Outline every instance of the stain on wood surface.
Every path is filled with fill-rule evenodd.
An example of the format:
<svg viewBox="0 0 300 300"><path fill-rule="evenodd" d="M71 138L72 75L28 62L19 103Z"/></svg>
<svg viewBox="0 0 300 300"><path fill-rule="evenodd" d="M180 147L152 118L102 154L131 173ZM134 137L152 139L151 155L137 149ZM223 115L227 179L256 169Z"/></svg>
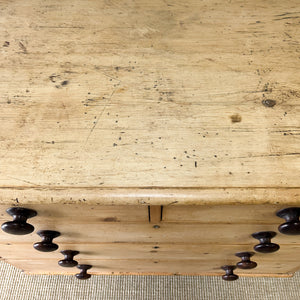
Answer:
<svg viewBox="0 0 300 300"><path fill-rule="evenodd" d="M2 37L0 53L0 66L4 71L0 73L0 164L0 187L7 187L177 187L260 187L271 188L298 187L300 174L299 135L300 130L299 107L300 92L299 85L299 12L296 0L280 2L250 1L212 1L172 1L171 7L163 1L129 1L115 2L74 0L71 6L68 1L50 1L31 0L1 3L0 33Z"/></svg>

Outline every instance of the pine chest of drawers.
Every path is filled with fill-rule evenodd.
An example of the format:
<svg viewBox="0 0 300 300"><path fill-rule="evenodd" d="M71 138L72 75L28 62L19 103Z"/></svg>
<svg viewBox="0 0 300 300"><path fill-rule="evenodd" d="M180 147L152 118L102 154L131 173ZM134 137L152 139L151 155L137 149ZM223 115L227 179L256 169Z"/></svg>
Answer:
<svg viewBox="0 0 300 300"><path fill-rule="evenodd" d="M231 269L239 262L236 275L289 276L299 269L300 238L298 234L300 198L299 103L300 99L299 52L299 11L296 0L267 2L263 1L177 1L60 1L19 0L0 4L0 67L0 202L2 231L0 235L0 254L3 259L30 274L76 274L78 269L61 265L75 266L77 261L83 268L79 277L86 278L85 265L90 265L89 274L176 274L223 275L225 269L228 279L235 279ZM278 231L278 225L288 222Z"/></svg>

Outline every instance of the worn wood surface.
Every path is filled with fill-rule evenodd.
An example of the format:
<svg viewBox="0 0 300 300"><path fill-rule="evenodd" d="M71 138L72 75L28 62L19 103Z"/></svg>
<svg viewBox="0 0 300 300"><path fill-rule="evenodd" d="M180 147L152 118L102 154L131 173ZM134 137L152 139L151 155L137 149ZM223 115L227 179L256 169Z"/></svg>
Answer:
<svg viewBox="0 0 300 300"><path fill-rule="evenodd" d="M242 245L226 244L208 244L204 243L200 244L186 243L117 243L100 243L88 243L84 244L68 243L59 243L59 250L54 252L42 252L36 251L31 243L0 244L0 249L1 253L5 253L5 259L13 259L24 260L30 258L30 260L59 260L65 257L59 251L72 249L81 252L76 257L77 261L90 259L97 260L123 260L128 259L151 260L191 260L204 259L210 262L212 270L218 260L217 264L235 264L240 260L234 253L245 251L253 251L253 244ZM300 244L292 245L282 244L280 250L275 253L265 254L256 252L252 259L260 264L263 262L267 264L276 264L276 262L294 262L297 266L299 262Z"/></svg>
<svg viewBox="0 0 300 300"><path fill-rule="evenodd" d="M212 266L212 261L209 261L204 258L196 260L195 259L189 260L140 260L136 259L130 260L95 260L93 259L85 260L81 262L93 265L93 269L89 270L91 274L99 275L112 274L131 274L144 275L148 274L159 275L223 275L224 271L220 269L220 260L216 260ZM34 260L30 261L26 260L8 260L8 262L30 274L73 274L78 273L78 268L63 268L57 265L57 260ZM273 264L262 262L261 266L251 270L237 270L236 273L243 276L274 276L285 277L292 276L296 269L299 269L299 263L289 261L284 263L276 262Z"/></svg>
<svg viewBox="0 0 300 300"><path fill-rule="evenodd" d="M155 222L156 224L159 223L162 219L163 207L161 206L149 206L149 221L154 224Z"/></svg>
<svg viewBox="0 0 300 300"><path fill-rule="evenodd" d="M163 222L176 222L174 223L182 222L188 223L189 222L193 222L205 224L250 224L248 223L257 224L279 224L285 222L284 219L277 217L276 212L288 206L284 205L266 205L262 204L258 205L242 205L237 204L233 205L190 205L178 206L172 205L163 207Z"/></svg>
<svg viewBox="0 0 300 300"><path fill-rule="evenodd" d="M58 230L63 234L55 240L61 245L78 247L84 252L89 245L92 251L83 258L93 264L95 274L129 273L178 274L221 274L220 265L231 260L228 253L252 248L258 242L250 236L255 231L275 230L282 221L274 216L276 210L287 205L300 205L299 103L300 99L299 53L300 25L299 1L221 0L187 1L105 0L52 0L0 1L0 201L3 206L0 219L9 220L4 209L12 205L31 207L38 210L39 215L30 221L36 228ZM25 257L33 242L40 240L36 233L21 237L1 233L0 254L11 263L30 273L51 273L76 272L59 268L53 253L46 259L45 254ZM299 268L297 260L300 241L294 237L279 235L273 240L286 250L278 252L282 260L277 260L275 255L268 256L252 274L290 274ZM168 207L176 204L203 204L199 207ZM140 208L120 205L137 204ZM164 205L162 220L159 208Z"/></svg>
<svg viewBox="0 0 300 300"><path fill-rule="evenodd" d="M70 194L84 194L87 188L98 189L113 188L114 194L119 196L119 188L170 187L175 194L178 187L194 187L201 196L201 188L228 188L234 196L235 188L263 188L268 199L272 202L273 195L287 193L291 201L299 201L300 158L299 153L299 101L300 97L299 78L299 4L297 0L279 1L220 1L165 1L161 0L115 1L66 1L17 0L13 1L0 1L0 167L0 186L7 202L18 197L15 189L20 187L23 201L48 202L54 194L60 199L68 199ZM165 194L157 191L161 198L152 197L163 204ZM132 202L137 203L137 199L152 200L144 195L139 199L137 195ZM294 188L297 192L291 193L286 188ZM92 196L90 201L97 202Z"/></svg>
<svg viewBox="0 0 300 300"><path fill-rule="evenodd" d="M4 260L30 273L56 274L75 273L74 269L70 271L57 267L56 262L62 258L58 251L70 249L81 251L78 260L95 265L94 274L128 273L132 274L220 274L219 266L235 262L236 258L234 254L241 251L253 251L253 246L258 244L258 240L252 238L251 234L258 231L277 231L278 225L284 221L274 215L282 205L260 205L180 206L167 206L162 208L158 206L94 206L74 204L70 205L46 204L27 206L38 210L38 215L28 221L35 226L35 232L25 236L10 235L2 232L0 236L0 254ZM299 269L298 260L300 248L300 241L298 236L290 236L279 234L271 241L279 244L281 248L277 253L267 255L257 254L255 257L261 266L253 272L246 272L241 274L285 276ZM53 241L59 245L59 250L52 253L42 253L33 249L33 244L41 240L36 232L43 229L60 231L61 235ZM1 205L0 224L11 219L4 211L5 206ZM154 265L154 261L159 262L159 266Z"/></svg>
<svg viewBox="0 0 300 300"><path fill-rule="evenodd" d="M138 223L139 222L147 223L149 220L149 216L148 207L140 205L132 206L114 206L92 205L87 205L82 204L68 204L70 205L62 204L44 204L26 205L26 208L37 210L37 216L27 221L37 227L40 226L45 226L45 224L71 224L107 223L132 222ZM2 223L13 218L6 213L7 205L0 205L0 223Z"/></svg>
<svg viewBox="0 0 300 300"><path fill-rule="evenodd" d="M85 187L73 188L63 187L65 188L55 188L49 187L45 188L17 187L1 188L0 200L4 205L24 205L57 204L77 204L81 203L95 205L196 205L222 205L249 204L253 205L258 204L272 204L291 205L295 206L299 205L300 192L299 188L159 188L155 187L143 188L89 188Z"/></svg>
<svg viewBox="0 0 300 300"><path fill-rule="evenodd" d="M61 236L56 239L57 243L75 243L80 244L104 242L113 243L147 243L151 242L164 243L185 243L208 244L237 244L241 245L254 244L259 244L258 240L254 239L250 234L260 231L277 231L278 224L223 224L167 223L160 223L159 228L153 227L157 224L137 223L113 223L101 222L86 224L69 224L65 222L57 223L46 221L35 228L38 230L55 230L61 232ZM3 233L1 236L1 242L6 243L16 243L24 241L31 243L37 242L41 239L34 233L21 237ZM274 238L274 243L285 244L300 244L299 237L284 235L281 234Z"/></svg>

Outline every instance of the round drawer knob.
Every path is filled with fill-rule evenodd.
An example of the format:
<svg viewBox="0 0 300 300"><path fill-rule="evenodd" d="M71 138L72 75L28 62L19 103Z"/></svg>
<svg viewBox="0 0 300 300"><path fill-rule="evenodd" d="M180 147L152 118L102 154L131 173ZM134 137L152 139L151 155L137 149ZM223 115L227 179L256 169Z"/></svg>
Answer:
<svg viewBox="0 0 300 300"><path fill-rule="evenodd" d="M234 274L233 272L236 268L236 266L230 265L225 265L221 267L225 272L225 275L222 276L222 279L228 281L233 281L238 279L239 278L238 275Z"/></svg>
<svg viewBox="0 0 300 300"><path fill-rule="evenodd" d="M13 217L13 221L10 221L3 223L1 227L4 232L15 235L24 235L32 233L34 230L34 226L31 225L26 222L28 218L31 218L37 215L37 212L34 210L21 207L12 207L8 209L7 208L6 212Z"/></svg>
<svg viewBox="0 0 300 300"><path fill-rule="evenodd" d="M237 263L237 267L243 269L252 269L256 267L257 265L257 263L253 261L250 260L250 258L256 253L252 252L239 252L235 254L236 256L241 258L241 261Z"/></svg>
<svg viewBox="0 0 300 300"><path fill-rule="evenodd" d="M75 275L76 277L77 278L83 280L88 279L92 276L89 274L87 274L87 270L93 267L91 265L81 264L76 266L78 267L77 268L81 270L81 272Z"/></svg>
<svg viewBox="0 0 300 300"><path fill-rule="evenodd" d="M260 244L254 246L254 250L261 253L269 253L276 252L280 247L279 245L271 242L271 238L275 237L276 236L276 232L270 231L265 231L261 232L253 233L252 236L260 241Z"/></svg>
<svg viewBox="0 0 300 300"><path fill-rule="evenodd" d="M73 267L79 264L78 263L78 262L73 259L75 255L79 254L79 251L68 250L64 250L64 251L59 252L64 255L64 259L59 261L58 264L62 267Z"/></svg>
<svg viewBox="0 0 300 300"><path fill-rule="evenodd" d="M300 213L300 207L292 207L280 210L276 213L277 216L286 220L286 223L281 224L278 228L279 231L284 234L291 235L300 235L300 219L299 221Z"/></svg>
<svg viewBox="0 0 300 300"><path fill-rule="evenodd" d="M53 243L52 240L57 237L60 236L60 233L56 231L46 230L41 230L36 233L42 238L42 242L38 242L33 245L36 250L43 252L50 252L54 251L58 249L58 245Z"/></svg>

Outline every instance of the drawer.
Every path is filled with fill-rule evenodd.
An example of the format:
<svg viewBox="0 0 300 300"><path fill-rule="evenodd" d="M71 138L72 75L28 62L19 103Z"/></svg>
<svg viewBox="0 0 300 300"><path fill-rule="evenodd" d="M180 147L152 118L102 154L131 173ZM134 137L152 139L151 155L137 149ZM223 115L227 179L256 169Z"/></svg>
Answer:
<svg viewBox="0 0 300 300"><path fill-rule="evenodd" d="M284 220L276 216L276 212L281 209L287 207L280 205L235 205L228 205L204 206L200 205L196 206L163 206L163 221L168 222L186 222L209 223L221 223L240 224L244 223L265 224L279 224L284 222Z"/></svg>
<svg viewBox="0 0 300 300"><path fill-rule="evenodd" d="M59 260L64 258L60 251L65 250L75 250L80 252L75 258L75 260L90 259L99 259L103 260L120 259L149 259L172 260L206 259L213 261L218 260L222 263L231 264L237 262L238 258L234 254L238 252L253 251L253 244L239 245L232 245L222 244L218 245L206 244L198 244L200 245L180 243L175 244L167 243L105 243L83 244L70 244L60 243L58 251L52 252L40 252L35 250L32 244L4 244L0 245L0 255L4 255L6 259L33 260L43 260L54 259ZM300 253L300 245L289 245L283 244L278 252L266 254L256 253L252 260L261 262L290 261L298 262Z"/></svg>
<svg viewBox="0 0 300 300"><path fill-rule="evenodd" d="M34 225L39 225L59 222L59 224L93 223L98 222L149 222L148 207L146 206L136 206L134 205L130 206L126 205L122 206L110 206L75 204L49 204L47 205L26 205L26 207L37 211L37 216L28 220L28 222ZM0 221L5 222L13 218L6 213L7 206L1 205L0 208Z"/></svg>
<svg viewBox="0 0 300 300"><path fill-rule="evenodd" d="M163 275L221 275L225 272L219 268L224 264L223 260L212 261L205 258L195 260L148 260L144 259L120 260L101 260L89 259L83 260L79 263L90 264L93 266L87 273L98 275L111 274L133 274L148 275L152 274ZM5 260L10 263L29 274L73 274L78 273L78 268L63 268L58 265L56 260L51 259L47 260L18 260ZM295 263L294 261L280 262L277 261L271 264L268 262L261 262L256 269L248 270L236 270L236 274L241 275L256 276L254 275L277 276L293 276L291 274L300 268L300 262Z"/></svg>
<svg viewBox="0 0 300 300"><path fill-rule="evenodd" d="M42 225L44 226L37 226L36 230L43 229L58 230L62 235L54 240L58 243L147 243L151 242L164 243L178 243L201 244L257 244L259 241L250 236L252 233L260 231L277 231L277 224L216 224L182 223L167 223L161 222L158 227L149 223L107 223L107 222L92 224L78 224L56 223L50 220ZM2 243L31 243L36 242L41 239L34 233L24 236L16 236L1 232L1 239ZM284 244L300 244L300 236L290 236L279 234L273 239L275 243Z"/></svg>
<svg viewBox="0 0 300 300"><path fill-rule="evenodd" d="M37 216L27 221L36 227L33 233L22 236L8 234L4 232L0 232L0 256L4 257L6 261L30 273L50 274L77 273L76 268L71 270L59 267L56 263L64 257L58 252L64 250L76 250L81 252L75 259L82 263L92 264L94 274L196 274L219 275L224 272L219 268L225 264L235 264L239 259L233 254L243 251L253 251L253 246L260 242L250 235L260 231L277 231L278 225L285 221L275 216L275 212L282 208L276 205L196 206L161 206L109 206L65 205L64 204L26 206L39 212ZM260 264L255 270L245 271L239 270L238 274L251 275L280 275L289 274L299 269L298 260L300 249L300 236L289 236L278 233L272 242L280 245L280 251L270 254L256 254L253 260ZM62 234L53 241L60 246L58 251L47 253L34 250L32 245L42 239L35 233L39 230L56 230ZM12 219L5 211L6 207L2 206L1 221L8 221Z"/></svg>

